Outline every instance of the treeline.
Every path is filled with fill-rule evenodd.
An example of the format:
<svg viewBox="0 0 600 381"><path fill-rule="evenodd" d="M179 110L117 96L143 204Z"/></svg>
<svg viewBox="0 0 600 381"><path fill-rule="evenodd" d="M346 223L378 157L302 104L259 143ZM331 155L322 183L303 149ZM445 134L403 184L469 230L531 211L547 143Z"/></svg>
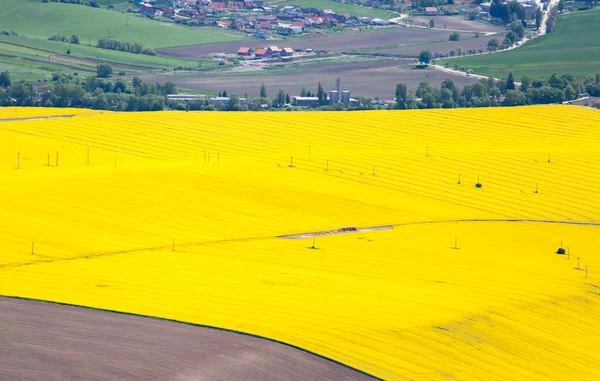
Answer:
<svg viewBox="0 0 600 381"><path fill-rule="evenodd" d="M103 38L98 40L97 45L98 48L128 52L136 54L155 55L157 54L153 49L149 48L145 48L142 41L134 41L133 43L127 42L123 42L107 38Z"/></svg>
<svg viewBox="0 0 600 381"><path fill-rule="evenodd" d="M157 111L164 110L166 106L166 95L176 93L176 87L172 82L160 83L154 83L146 82L137 77L133 77L132 86L128 87L126 82L121 79L113 82L91 76L83 78L77 76L60 73L54 73L52 83L37 87L31 82L22 81L16 82L11 81L9 72L1 72L0 77L0 106L28 106L88 108L102 110L125 111Z"/></svg>
<svg viewBox="0 0 600 381"><path fill-rule="evenodd" d="M54 41L67 42L75 44L79 44L80 43L79 38L77 35L73 34L70 38L66 36L58 35L54 35L48 38L48 40Z"/></svg>
<svg viewBox="0 0 600 381"><path fill-rule="evenodd" d="M408 91L406 84L398 84L396 90L396 109L455 108L513 106L558 103L576 99L586 92L591 96L596 93L600 94L600 75L586 77L583 84L570 74L560 76L553 74L548 80L533 80L526 76L522 77L520 87L516 83L511 72L506 79L498 80L492 78L482 79L473 84L465 85L460 91L451 79L445 79L439 88L433 86L425 81L420 83L416 91Z"/></svg>

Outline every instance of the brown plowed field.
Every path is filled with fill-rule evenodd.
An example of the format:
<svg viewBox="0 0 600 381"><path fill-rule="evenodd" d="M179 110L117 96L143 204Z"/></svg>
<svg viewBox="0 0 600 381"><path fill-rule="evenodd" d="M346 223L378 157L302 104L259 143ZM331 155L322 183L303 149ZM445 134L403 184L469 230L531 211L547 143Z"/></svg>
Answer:
<svg viewBox="0 0 600 381"><path fill-rule="evenodd" d="M435 24L435 28L454 30L459 30L479 32L492 32L505 33L506 29L493 25L470 20L461 15L456 16L417 16L412 19L413 25L418 26L429 23L429 20L433 19Z"/></svg>
<svg viewBox="0 0 600 381"><path fill-rule="evenodd" d="M54 381L59 380L114 381L151 380L193 381L202 380L372 380L374 379L341 365L291 347L254 337L213 329L154 319L82 308L9 298L0 298L0 380Z"/></svg>
<svg viewBox="0 0 600 381"><path fill-rule="evenodd" d="M378 50L377 53L403 56L418 56L422 50L429 50L433 53L442 53L447 54L452 50L456 50L459 46L463 51L467 51L471 49L482 49L487 52L487 44L490 39L495 38L501 42L504 37L502 36L490 36L488 37L471 38L466 40L452 41L448 41L416 46L408 46L382 50Z"/></svg>
<svg viewBox="0 0 600 381"><path fill-rule="evenodd" d="M262 82L268 88L269 96L274 97L280 88L287 92L291 96L299 94L303 86L312 92L317 90L319 81L326 90L333 88L337 77L341 78L341 87L351 90L353 96L378 96L383 99L394 99L396 83L406 83L410 89L416 89L420 81L427 81L437 86L446 78L450 78L460 87L470 83L475 83L477 79L429 70L414 70L397 67L407 63L407 60L381 60L377 61L354 62L335 64L325 64L305 66L295 71L275 73L244 75L179 76L161 76L145 75L140 77L144 80L154 82L158 81L163 82L167 80L175 83L177 87L216 93L225 90L229 93L242 95L246 92L251 96L258 96Z"/></svg>
<svg viewBox="0 0 600 381"><path fill-rule="evenodd" d="M414 28L394 27L365 32L347 33L321 37L281 41L259 40L197 45L170 48L156 50L160 54L190 59L199 59L205 55L215 53L236 53L241 46L246 46L255 48L270 45L277 45L281 47L291 47L296 50L310 48L316 50L331 52L350 52L357 49L370 49L382 46L390 46L404 44L426 44L433 41L447 41L451 31L429 30ZM474 37L470 34L464 34L464 38Z"/></svg>

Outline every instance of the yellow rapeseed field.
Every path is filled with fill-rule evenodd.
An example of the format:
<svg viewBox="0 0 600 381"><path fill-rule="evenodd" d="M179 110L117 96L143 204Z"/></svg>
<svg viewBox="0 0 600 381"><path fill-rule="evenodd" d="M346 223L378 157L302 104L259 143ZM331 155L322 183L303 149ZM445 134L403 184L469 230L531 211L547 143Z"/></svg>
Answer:
<svg viewBox="0 0 600 381"><path fill-rule="evenodd" d="M531 380L600 380L598 319L600 315L600 114L592 110L566 106L390 112L303 113L84 113L71 118L0 122L0 294L49 300L154 316L237 330L278 340L315 352L384 379ZM335 229L346 226L368 227L393 224L392 230L324 236L303 239L283 239L276 236ZM17 109L22 115L49 116L57 109ZM570 255L554 254L561 244ZM11 111L0 108L0 118Z"/></svg>

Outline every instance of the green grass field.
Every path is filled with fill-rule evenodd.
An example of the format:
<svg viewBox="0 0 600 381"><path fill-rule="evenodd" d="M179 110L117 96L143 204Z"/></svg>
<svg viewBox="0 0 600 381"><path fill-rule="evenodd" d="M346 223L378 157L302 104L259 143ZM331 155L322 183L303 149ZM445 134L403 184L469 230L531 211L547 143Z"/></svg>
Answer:
<svg viewBox="0 0 600 381"><path fill-rule="evenodd" d="M394 17L392 13L384 10L365 7L349 4L338 3L331 0L276 0L271 2L273 4L282 6L291 5L297 5L305 8L312 7L320 9L330 9L339 14L347 14L360 17L378 18L387 19Z"/></svg>
<svg viewBox="0 0 600 381"><path fill-rule="evenodd" d="M595 10L582 13L576 13L559 16L555 30L551 33L529 42L519 48L510 51L478 56L438 60L439 65L447 62L452 66L456 64L467 69L473 69L473 73L501 78L505 77L511 72L519 79L525 75L535 78L547 78L554 73L561 74L570 73L581 79L588 74L594 74L600 72L600 33L596 30L600 24L600 10Z"/></svg>
<svg viewBox="0 0 600 381"><path fill-rule="evenodd" d="M71 44L71 55L64 54L69 47L68 43L44 40L19 36L0 36L0 71L9 71L13 79L40 80L49 79L54 72L60 71L68 73L78 72L82 74L95 72L97 62L104 62L112 65L116 73L123 71L130 75L154 73L179 66L207 69L217 67L217 61L196 61L160 56L149 56L95 48L84 44L78 45Z"/></svg>
<svg viewBox="0 0 600 381"><path fill-rule="evenodd" d="M231 41L245 38L241 33L213 28L194 28L158 22L114 10L107 10L103 3L102 8L94 8L81 5L57 3L42 3L38 0L2 0L3 9L0 13L0 30L13 30L21 35L34 38L45 39L53 35L66 35L77 34L82 42L95 44L98 39L110 37L122 41L143 41L146 47L157 48Z"/></svg>

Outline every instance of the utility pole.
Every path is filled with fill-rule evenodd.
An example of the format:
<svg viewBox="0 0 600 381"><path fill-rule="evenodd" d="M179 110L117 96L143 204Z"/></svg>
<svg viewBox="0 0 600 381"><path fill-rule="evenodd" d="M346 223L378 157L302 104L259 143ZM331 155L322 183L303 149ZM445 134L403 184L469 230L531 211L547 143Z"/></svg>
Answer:
<svg viewBox="0 0 600 381"><path fill-rule="evenodd" d="M20 169L20 153L19 151L17 156L18 156L17 170L18 169Z"/></svg>
<svg viewBox="0 0 600 381"><path fill-rule="evenodd" d="M34 255L34 242L32 242L32 245L31 254Z"/></svg>
<svg viewBox="0 0 600 381"><path fill-rule="evenodd" d="M90 149L91 148L87 147L87 163L89 166L90 162Z"/></svg>
<svg viewBox="0 0 600 381"><path fill-rule="evenodd" d="M55 166L58 167L59 159L59 154L57 151L56 156L56 161Z"/></svg>
<svg viewBox="0 0 600 381"><path fill-rule="evenodd" d="M111 35L111 28L108 28L108 33L109 31L108 36L110 39Z"/></svg>

